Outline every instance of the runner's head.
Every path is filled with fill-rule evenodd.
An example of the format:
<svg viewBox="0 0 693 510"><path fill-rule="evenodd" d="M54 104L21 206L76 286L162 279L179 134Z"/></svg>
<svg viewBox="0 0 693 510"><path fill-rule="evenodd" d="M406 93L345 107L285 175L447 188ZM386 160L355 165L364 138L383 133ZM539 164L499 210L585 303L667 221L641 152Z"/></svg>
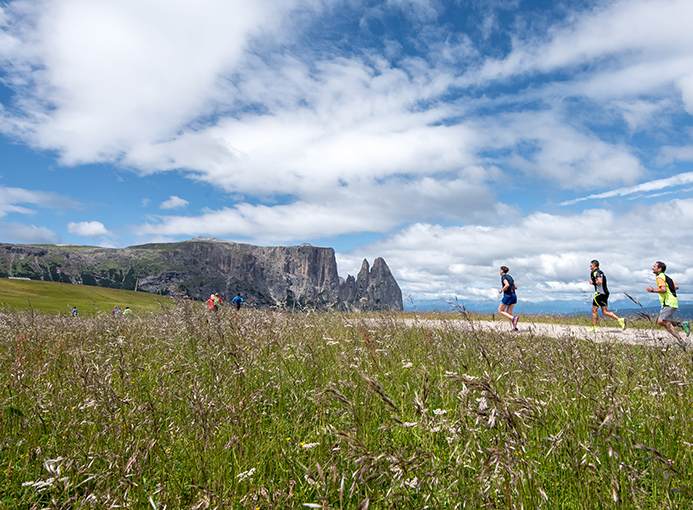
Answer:
<svg viewBox="0 0 693 510"><path fill-rule="evenodd" d="M501 274L507 274L509 272L509 268L506 266L501 266L500 269Z"/></svg>
<svg viewBox="0 0 693 510"><path fill-rule="evenodd" d="M599 261L595 259L593 260L592 260L590 264L590 268L593 269L599 268Z"/></svg>
<svg viewBox="0 0 693 510"><path fill-rule="evenodd" d="M664 262L658 261L654 264L653 268L653 272L656 274L663 273L661 272L666 272L666 265Z"/></svg>

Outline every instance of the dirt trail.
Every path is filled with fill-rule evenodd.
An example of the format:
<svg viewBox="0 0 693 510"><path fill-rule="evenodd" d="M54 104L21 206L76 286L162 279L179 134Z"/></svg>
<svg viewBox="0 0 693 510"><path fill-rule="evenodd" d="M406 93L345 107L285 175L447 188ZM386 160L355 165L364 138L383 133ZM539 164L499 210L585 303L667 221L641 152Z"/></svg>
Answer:
<svg viewBox="0 0 693 510"><path fill-rule="evenodd" d="M599 327L597 332L590 332L588 327L583 326L563 325L533 322L529 316L521 316L518 326L519 331L513 334L528 334L546 336L557 338L571 337L600 343L605 342L614 342L661 347L665 347L674 344L675 340L664 328L646 329L627 329L623 330L619 327ZM458 328L465 331L480 330L511 334L510 327L509 321L477 321L455 320L450 321L419 319L400 319L396 322L412 327L417 326L427 328ZM682 339L689 343L693 338L687 338L684 332L679 330Z"/></svg>

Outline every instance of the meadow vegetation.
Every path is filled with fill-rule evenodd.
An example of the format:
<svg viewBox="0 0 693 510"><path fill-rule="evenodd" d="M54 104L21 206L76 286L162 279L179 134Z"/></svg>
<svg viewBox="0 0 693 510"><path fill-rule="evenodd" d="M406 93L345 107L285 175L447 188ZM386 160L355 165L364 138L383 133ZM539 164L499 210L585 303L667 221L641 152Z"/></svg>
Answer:
<svg viewBox="0 0 693 510"><path fill-rule="evenodd" d="M442 328L405 327L399 314L286 313L243 309L206 311L201 303L181 302L174 308L119 319L106 314L81 318L17 311L0 314L0 508L226 508L249 509L290 508L361 509L418 508L568 508L682 508L693 498L693 407L691 403L691 353L684 350L589 342L574 339L491 333L445 326L450 317L441 314ZM454 320L475 320L461 313Z"/></svg>
<svg viewBox="0 0 693 510"><path fill-rule="evenodd" d="M123 310L127 305L134 311L145 311L152 312L173 304L171 299L151 293L130 291L101 287L44 281L0 278L0 307L21 310L29 309L44 314L59 314L70 315L73 307L77 307L81 316L92 316L109 311L117 304Z"/></svg>

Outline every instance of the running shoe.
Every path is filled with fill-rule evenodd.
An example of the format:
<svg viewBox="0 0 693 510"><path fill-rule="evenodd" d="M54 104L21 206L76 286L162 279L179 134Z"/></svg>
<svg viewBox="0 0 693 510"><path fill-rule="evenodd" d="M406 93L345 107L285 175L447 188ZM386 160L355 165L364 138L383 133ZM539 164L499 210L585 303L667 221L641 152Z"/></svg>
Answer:
<svg viewBox="0 0 693 510"><path fill-rule="evenodd" d="M622 330L624 330L626 329L625 320L623 318L619 318L618 321L619 324Z"/></svg>
<svg viewBox="0 0 693 510"><path fill-rule="evenodd" d="M514 330L517 330L517 325L519 318L518 316L513 316L512 321L512 323Z"/></svg>
<svg viewBox="0 0 693 510"><path fill-rule="evenodd" d="M595 326L588 328L588 332L595 332L596 334L597 330L597 327Z"/></svg>
<svg viewBox="0 0 693 510"><path fill-rule="evenodd" d="M689 321L686 321L681 323L682 324L681 327L686 334L688 338L689 335L690 337L690 326Z"/></svg>
<svg viewBox="0 0 693 510"><path fill-rule="evenodd" d="M512 332L519 332L519 329L516 327L512 329Z"/></svg>

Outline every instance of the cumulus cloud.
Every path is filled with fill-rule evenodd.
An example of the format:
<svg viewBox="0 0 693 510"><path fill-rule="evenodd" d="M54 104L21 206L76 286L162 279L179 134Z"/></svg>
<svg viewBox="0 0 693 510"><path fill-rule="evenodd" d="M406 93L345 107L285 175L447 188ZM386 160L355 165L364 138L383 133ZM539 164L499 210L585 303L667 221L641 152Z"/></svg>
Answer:
<svg viewBox="0 0 693 510"><path fill-rule="evenodd" d="M111 232L100 222L96 221L85 221L81 222L70 222L67 226L68 232L81 236L86 237L110 236Z"/></svg>
<svg viewBox="0 0 693 510"><path fill-rule="evenodd" d="M475 226L446 226L419 223L410 226L398 233L369 245L338 254L340 274L356 274L364 258L384 257L404 291L423 300L442 300L458 298L472 305L497 299L498 267L507 265L518 283L520 299L529 302L558 300L575 302L577 309L587 304L585 299L592 296L593 288L588 284L589 260L598 259L609 278L612 301L630 306L623 292L649 300L643 289L652 281L651 266L655 260L665 260L676 282L684 289L693 283L693 271L690 267L690 254L693 250L693 199L667 201L651 206L640 206L620 215L605 209L590 209L574 214L535 213L510 224L487 227ZM666 246L654 241L660 239L663 225L671 226L675 217L676 239ZM683 290L688 300L693 293Z"/></svg>
<svg viewBox="0 0 693 510"><path fill-rule="evenodd" d="M183 208L189 204L189 202L177 196L173 195L169 197L169 199L161 203L160 208L167 210L174 209Z"/></svg>
<svg viewBox="0 0 693 510"><path fill-rule="evenodd" d="M15 131L24 134L37 146L60 151L63 162L70 164L116 159L143 139L150 143L167 137L198 116L210 111L217 98L216 85L218 77L241 59L249 37L262 30L274 30L284 14L302 2L290 0L279 3L268 0L260 0L250 3L239 1L203 0L194 4L182 3L167 4L164 9L157 1L95 3L84 0L18 0L5 7L4 49L5 70L27 95L18 105L22 115L13 118Z"/></svg>
<svg viewBox="0 0 693 510"><path fill-rule="evenodd" d="M369 179L352 186L343 186L328 196L309 196L310 200L299 200L289 204L268 206L243 203L218 210L208 210L198 216L161 216L134 228L137 234L146 238L153 236L212 236L233 238L261 244L301 242L315 237L332 237L363 232L386 232L396 228L403 219L412 221L416 218L447 221L469 221L494 219L497 214L494 197L487 187L479 182L480 176L471 169L447 181L428 178L413 181L396 179L379 182Z"/></svg>

